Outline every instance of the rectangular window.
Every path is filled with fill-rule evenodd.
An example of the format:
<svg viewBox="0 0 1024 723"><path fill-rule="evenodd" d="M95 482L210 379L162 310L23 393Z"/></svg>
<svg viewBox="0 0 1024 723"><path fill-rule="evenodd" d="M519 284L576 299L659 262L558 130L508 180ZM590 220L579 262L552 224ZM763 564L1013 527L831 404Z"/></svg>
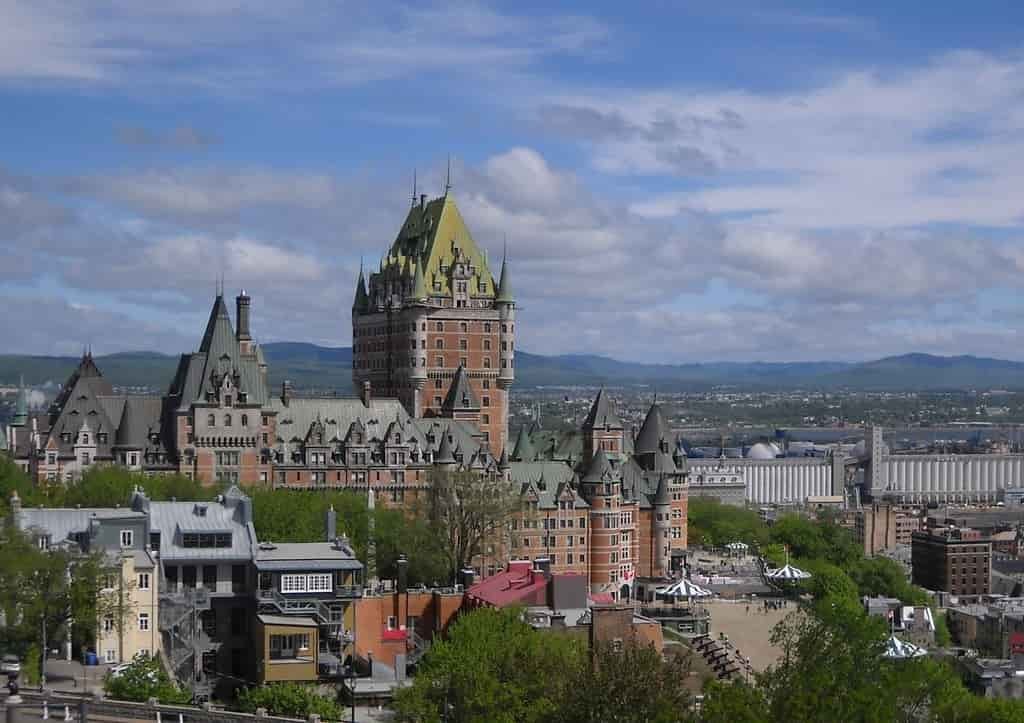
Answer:
<svg viewBox="0 0 1024 723"><path fill-rule="evenodd" d="M149 573L140 573L138 576L138 590L150 590L150 577Z"/></svg>
<svg viewBox="0 0 1024 723"><path fill-rule="evenodd" d="M147 613L139 613L138 618L138 629L141 631L148 631L150 623L149 614Z"/></svg>
<svg viewBox="0 0 1024 723"><path fill-rule="evenodd" d="M120 530L120 542L122 548L128 548L132 546L133 542L133 530Z"/></svg>
<svg viewBox="0 0 1024 723"><path fill-rule="evenodd" d="M211 589L215 589L217 584L217 569L216 565L203 565L203 587Z"/></svg>
<svg viewBox="0 0 1024 723"><path fill-rule="evenodd" d="M111 633L114 629L115 625L114 616L108 615L103 618L103 633Z"/></svg>
<svg viewBox="0 0 1024 723"><path fill-rule="evenodd" d="M107 649L105 652L105 663L113 663L117 662L116 651L115 649Z"/></svg>
<svg viewBox="0 0 1024 723"><path fill-rule="evenodd" d="M280 591L286 594L331 592L333 587L330 573L318 574L285 574L281 576Z"/></svg>

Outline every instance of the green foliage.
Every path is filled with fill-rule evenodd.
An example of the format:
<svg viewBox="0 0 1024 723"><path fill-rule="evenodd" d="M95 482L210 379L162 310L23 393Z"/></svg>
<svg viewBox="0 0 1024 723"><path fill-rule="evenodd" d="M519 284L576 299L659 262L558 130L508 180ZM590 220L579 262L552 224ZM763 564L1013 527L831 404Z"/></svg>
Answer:
<svg viewBox="0 0 1024 723"><path fill-rule="evenodd" d="M259 708L265 708L270 715L305 718L315 713L325 720L336 720L343 717L345 711L335 700L319 695L312 686L286 682L239 690L238 696L239 707L245 712L254 712Z"/></svg>
<svg viewBox="0 0 1024 723"><path fill-rule="evenodd" d="M746 508L723 504L716 499L703 497L694 497L689 500L688 512L689 538L693 543L709 546L720 546L736 541L742 541L752 545L764 545L768 539L768 530L755 511Z"/></svg>
<svg viewBox="0 0 1024 723"><path fill-rule="evenodd" d="M935 641L937 646L942 647L947 647L951 645L952 641L945 612L940 612L934 609L932 611L935 624Z"/></svg>
<svg viewBox="0 0 1024 723"><path fill-rule="evenodd" d="M689 672L688 659L674 655L666 662L653 647L646 645L628 645L617 651L604 644L595 647L591 656L584 656L568 674L565 681L566 693L556 719L565 723L631 723L635 721L646 721L650 723L674 723L690 719L689 711L692 704L689 693L682 684Z"/></svg>
<svg viewBox="0 0 1024 723"><path fill-rule="evenodd" d="M101 554L83 555L63 549L42 552L29 536L8 523L0 526L0 607L8 624L0 628L0 642L17 652L25 652L31 644L38 643L44 627L49 641L70 632L73 641L79 643L90 642L94 636L94 628L99 616L108 612L106 602L100 594L101 581L110 570Z"/></svg>
<svg viewBox="0 0 1024 723"><path fill-rule="evenodd" d="M157 657L141 654L118 673L108 672L104 680L104 690L107 696L115 699L140 702L145 702L155 697L160 703L171 704L190 703L191 695L189 691L178 686L171 680Z"/></svg>
<svg viewBox="0 0 1024 723"><path fill-rule="evenodd" d="M699 719L702 723L764 723L769 721L767 708L768 702L762 690L755 685L750 685L742 681L730 683L714 679L705 686L703 702Z"/></svg>
<svg viewBox="0 0 1024 723"><path fill-rule="evenodd" d="M484 608L463 615L452 627L448 639L436 643L425 658L413 686L398 693L395 704L398 720L424 723L445 720L456 722L537 723L550 720L565 723L605 723L647 721L654 723L674 723L690 720L691 698L682 684L689 671L687 659L676 657L667 662L652 647L627 645L620 651L601 645L589 652L584 641L557 633L535 631L521 620L521 610Z"/></svg>
<svg viewBox="0 0 1024 723"><path fill-rule="evenodd" d="M581 644L567 637L539 634L521 620L521 612L515 609L497 610L486 608L463 615L451 628L448 638L435 644L424 659L413 686L397 693L395 704L398 720L424 723L440 721L448 705L447 720L460 722L529 723L557 720L566 672L579 665L584 653Z"/></svg>
<svg viewBox="0 0 1024 723"><path fill-rule="evenodd" d="M805 589L817 599L829 598L850 601L856 604L859 598L859 593L857 585L843 569L825 560L812 560L804 563L803 568L813 576L803 584Z"/></svg>
<svg viewBox="0 0 1024 723"><path fill-rule="evenodd" d="M197 481L178 475L160 475L148 476L112 465L92 468L79 480L67 488L64 504L68 506L111 507L126 505L136 487L141 488L151 500L168 500L172 498L187 500L213 499L219 489L206 486Z"/></svg>
<svg viewBox="0 0 1024 723"><path fill-rule="evenodd" d="M906 605L924 605L928 603L928 596L922 589L909 584L903 570L898 563L887 558L875 557L873 558L860 558L850 569L850 575L857 584L863 595L876 596L881 595L898 598Z"/></svg>
<svg viewBox="0 0 1024 723"><path fill-rule="evenodd" d="M22 672L28 684L33 685L37 685L40 679L41 665L41 657L38 645L33 644L28 647L22 662Z"/></svg>

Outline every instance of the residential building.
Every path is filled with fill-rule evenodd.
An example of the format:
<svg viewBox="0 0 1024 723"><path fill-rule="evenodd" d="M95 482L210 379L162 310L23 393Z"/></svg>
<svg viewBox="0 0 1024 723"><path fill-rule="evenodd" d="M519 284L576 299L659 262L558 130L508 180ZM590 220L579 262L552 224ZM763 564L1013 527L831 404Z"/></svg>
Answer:
<svg viewBox="0 0 1024 723"><path fill-rule="evenodd" d="M992 552L989 540L981 538L976 531L965 528L941 528L927 532L918 532L912 534L912 577L914 583L930 590L944 591L954 595L982 595L990 593Z"/></svg>
<svg viewBox="0 0 1024 723"><path fill-rule="evenodd" d="M111 571L105 578L98 607L99 613L96 629L95 651L103 663L116 663L129 661L139 653L154 654L159 650L158 621L158 593L159 579L154 558L148 547L146 516L132 509L111 508L23 508L16 494L11 499L12 516L18 528L33 536L41 550L68 549L83 554L101 553ZM64 656L71 660L72 652L70 639L64 642Z"/></svg>
<svg viewBox="0 0 1024 723"><path fill-rule="evenodd" d="M515 311L507 260L503 260L500 280L496 281L490 270L487 254L474 241L451 195L447 190L442 197L427 202L425 194L414 200L393 244L380 263L378 271L365 276L361 268L352 309L353 357L353 382L357 389L368 383L382 395L398 397L412 417L446 417L477 423L492 454L497 458L507 443L508 392L514 381ZM466 394L451 395L460 370L466 387Z"/></svg>

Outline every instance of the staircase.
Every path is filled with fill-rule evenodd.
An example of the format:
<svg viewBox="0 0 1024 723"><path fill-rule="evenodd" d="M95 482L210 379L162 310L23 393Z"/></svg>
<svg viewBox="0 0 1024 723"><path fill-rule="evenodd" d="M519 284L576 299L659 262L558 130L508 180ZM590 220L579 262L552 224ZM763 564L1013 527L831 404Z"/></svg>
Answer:
<svg viewBox="0 0 1024 723"><path fill-rule="evenodd" d="M702 657L719 679L729 680L738 678L742 679L753 675L753 668L728 639L718 639L705 635L693 639L692 646Z"/></svg>
<svg viewBox="0 0 1024 723"><path fill-rule="evenodd" d="M411 648L408 652L406 662L409 667L417 664L427 652L430 648L431 642L424 639L413 630L409 630L409 641L411 644Z"/></svg>
<svg viewBox="0 0 1024 723"><path fill-rule="evenodd" d="M309 616L317 622L321 632L321 648L341 659L344 646L352 642L351 632L346 632L342 621L333 619L331 608L320 600L309 598L293 598L287 597L276 590L260 589L258 593L258 610L262 613L273 613L289 616Z"/></svg>
<svg viewBox="0 0 1024 723"><path fill-rule="evenodd" d="M203 653L214 651L220 648L220 643L210 638L202 627L201 613L210 609L210 599L207 590L200 588L161 594L158 621L158 628L162 635L163 659L175 679L193 692L195 698L204 699L209 697L215 681L201 668Z"/></svg>

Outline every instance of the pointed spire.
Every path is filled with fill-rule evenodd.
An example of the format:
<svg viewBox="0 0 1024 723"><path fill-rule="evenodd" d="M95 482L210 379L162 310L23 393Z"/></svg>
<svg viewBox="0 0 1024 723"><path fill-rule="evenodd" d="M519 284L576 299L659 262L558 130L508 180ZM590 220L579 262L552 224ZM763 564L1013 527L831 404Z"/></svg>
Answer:
<svg viewBox="0 0 1024 723"><path fill-rule="evenodd" d="M414 167L413 181L412 190L412 206L415 207L417 200L417 171Z"/></svg>
<svg viewBox="0 0 1024 723"><path fill-rule="evenodd" d="M520 427L518 435L511 457L512 461L523 462L532 462L536 460L536 453L529 435L528 431L525 426Z"/></svg>
<svg viewBox="0 0 1024 723"><path fill-rule="evenodd" d="M446 181L445 183L444 196L447 196L451 188L451 156L452 155L448 154L447 161Z"/></svg>
<svg viewBox="0 0 1024 723"><path fill-rule="evenodd" d="M602 387L594 401L587 418L584 423L583 429L605 428L612 429L623 429L623 425L616 412L613 404L605 389Z"/></svg>
<svg viewBox="0 0 1024 723"><path fill-rule="evenodd" d="M498 466L499 470L503 471L509 469L510 465L509 461L509 457L507 447L503 447L499 460Z"/></svg>
<svg viewBox="0 0 1024 723"><path fill-rule="evenodd" d="M480 404L469 382L468 375L461 363L455 373L442 407L442 411L446 414L462 411L476 411L480 409Z"/></svg>
<svg viewBox="0 0 1024 723"><path fill-rule="evenodd" d="M441 442L438 450L433 460L435 464L455 464L456 462L449 439L449 434L446 429L442 434Z"/></svg>
<svg viewBox="0 0 1024 723"><path fill-rule="evenodd" d="M503 249L502 265L496 300L497 303L514 303L509 276L509 264L507 258L507 244Z"/></svg>
<svg viewBox="0 0 1024 723"><path fill-rule="evenodd" d="M423 261L421 258L418 262L414 262L414 281L412 291L408 299L414 302L424 302L428 299L427 289L423 272Z"/></svg>
<svg viewBox="0 0 1024 723"><path fill-rule="evenodd" d="M659 404L655 401L651 406L634 444L634 449L637 454L656 452L661 451L661 442L667 438L668 426Z"/></svg>
<svg viewBox="0 0 1024 723"><path fill-rule="evenodd" d="M353 304L353 311L361 313L365 313L368 309L369 304L369 300L367 292L362 260L361 258L360 267L357 283L357 287Z"/></svg>

